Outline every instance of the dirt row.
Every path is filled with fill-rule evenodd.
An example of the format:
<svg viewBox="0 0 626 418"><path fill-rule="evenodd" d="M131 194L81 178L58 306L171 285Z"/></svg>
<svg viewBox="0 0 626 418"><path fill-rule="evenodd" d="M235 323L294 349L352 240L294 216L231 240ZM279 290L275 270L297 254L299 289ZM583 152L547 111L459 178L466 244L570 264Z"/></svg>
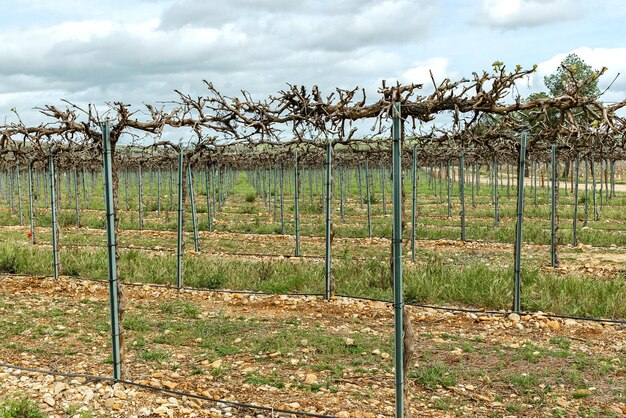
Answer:
<svg viewBox="0 0 626 418"><path fill-rule="evenodd" d="M337 298L328 303L316 297L297 297L221 293L126 285L126 377L139 383L217 398L278 408L347 417L380 417L393 415L392 307L386 303ZM510 316L410 308L415 337L415 356L411 362L412 371L408 380L407 403L411 416L530 416L605 416L626 413L626 330L623 325L547 318L542 314ZM63 279L2 277L0 289L0 362L50 370L108 376L112 372L109 359L108 300L106 283ZM127 385L6 370L0 370L0 397L5 398L19 392L28 394L49 416L65 416L75 405L98 416L272 416L268 412L235 407L186 397L149 391Z"/></svg>

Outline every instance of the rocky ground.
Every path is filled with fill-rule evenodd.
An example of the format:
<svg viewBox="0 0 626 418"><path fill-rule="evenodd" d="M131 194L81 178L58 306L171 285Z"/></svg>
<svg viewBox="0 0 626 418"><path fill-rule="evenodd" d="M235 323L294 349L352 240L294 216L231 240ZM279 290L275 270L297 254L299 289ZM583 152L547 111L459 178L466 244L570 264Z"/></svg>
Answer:
<svg viewBox="0 0 626 418"><path fill-rule="evenodd" d="M124 317L126 378L140 384L200 395L202 399L87 378L55 376L0 367L0 400L22 395L30 397L48 416L272 416L272 412L231 406L208 399L220 399L289 410L348 417L372 417L393 416L393 368L392 353L393 313L390 304L340 298L327 302L317 297L296 297L191 291L160 287L126 285L127 310ZM530 315L495 315L410 308L415 334L415 356L407 384L407 405L412 416L540 417L547 416L621 416L626 413L626 329L624 325L551 318L541 313ZM7 276L0 278L0 362L18 366L110 377L111 371L109 341L107 284L66 278L55 281L49 278Z"/></svg>

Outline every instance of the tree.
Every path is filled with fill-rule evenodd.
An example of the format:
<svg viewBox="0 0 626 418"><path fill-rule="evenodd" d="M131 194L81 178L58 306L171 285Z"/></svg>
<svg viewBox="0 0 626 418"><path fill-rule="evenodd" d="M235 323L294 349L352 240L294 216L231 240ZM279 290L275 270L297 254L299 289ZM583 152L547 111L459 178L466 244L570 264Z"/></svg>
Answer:
<svg viewBox="0 0 626 418"><path fill-rule="evenodd" d="M564 95L574 95L577 91L580 96L596 98L600 97L600 91L598 86L599 76L607 69L596 70L582 60L577 54L571 53L564 58L556 72L544 77L544 83L553 97L558 97ZM570 161L565 159L563 177L568 178L570 167ZM585 118L583 112L575 112L576 118Z"/></svg>
<svg viewBox="0 0 626 418"><path fill-rule="evenodd" d="M599 76L603 71L594 69L577 55L573 53L566 56L555 73L549 75L544 77L544 83L553 97L561 96L572 92L579 88L581 96L598 98L600 94L598 83Z"/></svg>

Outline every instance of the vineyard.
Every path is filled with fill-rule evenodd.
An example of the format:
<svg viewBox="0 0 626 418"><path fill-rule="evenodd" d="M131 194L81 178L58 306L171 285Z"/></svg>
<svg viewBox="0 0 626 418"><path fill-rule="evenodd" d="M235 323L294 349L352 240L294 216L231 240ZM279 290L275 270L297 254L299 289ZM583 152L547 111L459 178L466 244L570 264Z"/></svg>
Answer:
<svg viewBox="0 0 626 418"><path fill-rule="evenodd" d="M77 416L393 416L618 416L626 411L626 277L626 154L623 119L618 114L626 102L607 105L580 93L588 80L573 81L566 95L525 101L515 96L515 85L534 70L509 70L500 64L470 80L433 82L433 94L418 96L420 85L382 85L373 101L359 88L322 95L318 89L293 86L269 98L227 97L207 82L207 97L194 98L178 91L177 100L162 109L149 105L133 114L125 104L113 103L104 112L71 104L41 108L42 124L28 127L18 116L0 128L0 313L0 392L37 392L36 401L47 412Z"/></svg>

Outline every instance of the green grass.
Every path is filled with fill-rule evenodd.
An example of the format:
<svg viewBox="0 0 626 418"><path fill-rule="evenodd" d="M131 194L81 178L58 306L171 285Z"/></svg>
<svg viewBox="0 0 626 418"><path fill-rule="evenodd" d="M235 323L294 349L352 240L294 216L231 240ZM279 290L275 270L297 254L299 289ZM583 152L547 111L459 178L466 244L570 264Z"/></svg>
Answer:
<svg viewBox="0 0 626 418"><path fill-rule="evenodd" d="M445 387L449 387L457 385L457 371L445 364L440 362L433 362L432 364L422 365L417 367L409 374L409 378L415 379L416 382L421 385L430 390L435 390L438 386Z"/></svg>
<svg viewBox="0 0 626 418"><path fill-rule="evenodd" d="M455 304L496 309L509 309L512 298L511 289L512 267L489 265L479 260L448 261L433 253L426 253L423 265L407 265L404 271L405 293L407 302L435 304ZM281 293L323 293L324 267L322 263L296 263L286 260L221 259L198 257L186 257L184 261L185 271L184 284L190 287L223 288ZM622 273L602 280L594 280L575 273L563 276L530 267L524 269L522 275L522 306L525 310L550 312L559 314L614 318L626 318L626 308L621 295L626 294L626 279ZM336 289L337 294L391 299L390 274L388 263L379 260L353 261L349 257L337 260L333 263ZM165 284L173 284L176 276L176 257L169 253L156 257L146 257L136 251L125 251L121 253L120 267L122 279L126 281ZM52 259L49 249L6 243L0 245L0 272L12 273L51 274ZM68 248L61 251L61 263L67 272L83 277L107 279L105 250L85 251L74 248ZM180 301L160 306L162 311L182 313L190 318L198 315L197 307Z"/></svg>
<svg viewBox="0 0 626 418"><path fill-rule="evenodd" d="M46 418L47 416L37 407L33 403L27 396L15 395L15 397L0 401L0 418Z"/></svg>
<svg viewBox="0 0 626 418"><path fill-rule="evenodd" d="M497 261L489 264L479 257L445 259L432 250L419 254L417 267L405 265L405 293L408 301L418 303L455 304L496 309L510 308L512 269ZM120 227L127 231L119 237L123 246L160 247L170 250L158 256L133 249L122 249L120 264L121 280L147 283L174 284L176 275L175 237L176 215L169 212L168 174L163 173L160 218L156 214L156 174L144 174L143 203L145 228L170 232L159 236L132 233L138 225L136 178L131 174L128 193L131 211L120 211ZM541 269L542 261L524 261L522 284L522 307L526 310L539 310L561 314L626 319L626 306L619 297L626 292L626 278L622 272L599 281L577 273L558 275ZM322 263L295 263L285 260L221 259L200 256L184 257L185 285L215 289L254 290L283 293L292 292L323 293L324 271ZM62 207L58 220L64 229L62 236L61 263L65 274L98 279L107 279L103 212L82 212L82 224L99 230L76 230L73 196L62 184ZM377 247L356 246L346 242L334 245L333 273L338 294L390 299L388 254ZM222 231L271 234L281 233L280 225L273 221L273 207L267 209L260 190L255 188L243 172L236 179L214 230ZM470 187L466 188L467 238L511 243L514 236L515 197L514 188L500 187L500 227L493 228L493 207L490 203L491 188L483 183L473 199L479 204L475 208L471 206ZM432 195L439 183L431 184L422 170L419 182L417 239L457 239L460 235L458 215L458 182L452 186L453 218L448 219L446 197ZM52 259L49 248L18 245L28 241L23 230L7 230L0 245L0 273L51 274ZM364 193L358 191L357 170L345 172L347 197L345 222L339 219L338 189L334 197L334 230L337 237L367 237L366 205ZM626 245L626 223L622 220L626 199L621 195L604 203L601 217L613 222L589 222L589 228L578 232L580 242L596 245ZM301 181L301 235L323 236L321 171L303 170ZM547 188L538 190L538 208L532 204L534 192L527 188L526 221L524 225L524 241L544 244L548 243L549 211ZM373 236L391 237L390 216L382 217L381 171L378 167L370 169L372 222ZM293 242L287 241L262 247L240 240L225 238L212 242L207 251L224 252L269 252L279 254L293 254ZM573 196L560 193L561 227L559 233L560 243L570 243L572 234L569 217L573 214ZM286 233L293 235L293 179L287 171L284 178ZM86 208L101 210L100 179L98 174L94 178L95 191L89 193ZM207 211L202 173L197 173L195 186L199 213ZM50 226L50 214L40 192L36 220L37 226ZM301 243L303 254L323 256L323 245L305 240ZM0 209L0 225L16 225L18 221L16 213ZM190 318L197 314L192 306L162 306L170 312L181 310ZM120 178L120 209L126 209L124 178ZM49 231L38 233L39 242L49 243L51 239ZM75 244L98 244L102 248L70 247ZM268 182L269 197L278 190L276 185ZM313 196L309 188L308 175L313 175ZM207 229L205 216L200 216L200 228ZM187 233L186 246L192 248L191 236ZM130 321L129 327L142 327L141 323ZM191 232L191 222L186 222L186 230ZM364 261L353 260L354 256L363 257ZM408 197L411 185L405 184ZM387 185L387 198L392 195ZM388 201L387 213L392 209Z"/></svg>
<svg viewBox="0 0 626 418"><path fill-rule="evenodd" d="M141 352L140 357L143 360L147 362L160 362L167 361L170 356L165 350L145 350Z"/></svg>

